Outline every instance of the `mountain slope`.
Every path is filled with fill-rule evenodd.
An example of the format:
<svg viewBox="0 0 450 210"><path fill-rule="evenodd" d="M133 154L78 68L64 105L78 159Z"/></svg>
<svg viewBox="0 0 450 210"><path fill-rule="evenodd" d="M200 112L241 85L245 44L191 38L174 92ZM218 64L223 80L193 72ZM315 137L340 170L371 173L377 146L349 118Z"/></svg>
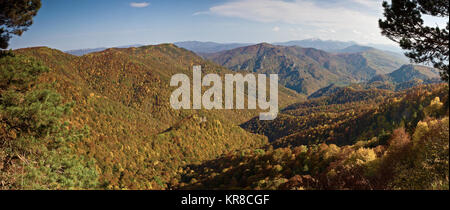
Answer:
<svg viewBox="0 0 450 210"><path fill-rule="evenodd" d="M375 48L370 47L366 46L356 45L351 45L351 46L341 49L335 51L333 52L342 53L356 53L368 51L373 50L375 50Z"/></svg>
<svg viewBox="0 0 450 210"><path fill-rule="evenodd" d="M221 75L232 72L213 63L204 60L193 53L170 44L126 49L111 49L79 57L47 48L31 48L14 51L16 58L2 59L0 139L7 144L0 144L0 189L9 189L301 189L448 189L448 84L422 86L402 92L382 90L364 90L353 86L342 89L331 86L327 89L334 92L320 98L287 106L275 121L262 122L254 118L259 110L222 110L218 111L172 110L166 101L173 88L166 86L172 73L184 73L192 76L191 66L201 64L205 73L217 73ZM295 102L299 95L280 87L280 101ZM61 115L68 106L73 107L73 115ZM11 144L20 148L19 153L15 154L9 152ZM33 62L31 57L48 67L49 71ZM23 90L31 88L32 92L26 92L22 101ZM61 121L62 127L54 126L56 121ZM58 91L62 97L54 93L50 89ZM312 56L320 61L321 56Z"/></svg>
<svg viewBox="0 0 450 210"><path fill-rule="evenodd" d="M69 50L64 52L66 53L77 56L82 56L91 53L103 51L109 48L101 47L99 48L93 48L83 49ZM115 47L118 48L123 48L140 47L144 45L136 44L134 45L130 45Z"/></svg>
<svg viewBox="0 0 450 210"><path fill-rule="evenodd" d="M33 57L50 68L50 72L40 77L40 83L50 83L63 97L68 102L75 101L74 114L68 119L71 126L78 127L88 126L90 130L90 137L76 146L80 154L87 154L96 160L97 169L100 175L100 189L169 189L176 183L184 165L211 159L229 151L245 148L258 148L267 142L265 137L248 133L237 125L257 115L259 110L223 110L217 111L173 110L169 104L170 93L176 88L169 87L169 80L173 74L182 73L192 76L191 65L202 65L205 73L233 73L226 69L206 61L189 51L168 44L164 45L122 49L115 48L78 57L48 48L32 48L18 50L14 53ZM293 102L299 99L297 94L291 91L280 89L280 100Z"/></svg>
<svg viewBox="0 0 450 210"><path fill-rule="evenodd" d="M252 45L253 44L237 43L230 43L224 44L222 43L208 42L190 41L187 41L183 42L175 42L174 44L179 47L187 49L199 54L209 53L213 53L222 51L229 50L236 48L241 47Z"/></svg>
<svg viewBox="0 0 450 210"><path fill-rule="evenodd" d="M277 190L329 190L420 189L448 189L448 146L449 142L448 111L448 84L420 86L398 94L383 92L349 90L318 100L313 100L288 107L277 120L269 122L259 122L251 121L243 126L255 132L264 133L276 139L270 146L255 150L245 150L226 154L217 159L197 165L189 165L183 177L183 182L177 186L182 189L232 189L259 190L264 189Z"/></svg>
<svg viewBox="0 0 450 210"><path fill-rule="evenodd" d="M312 39L305 40L293 41L281 43L274 43L275 45L288 46L297 46L307 48L313 48L321 50L332 53L349 54L359 54L367 60L367 64L372 68L376 69L380 73L389 73L398 68L404 64L409 63L408 59L403 55L399 53L386 50L382 50L373 47L360 45L354 42L345 42L328 40Z"/></svg>
<svg viewBox="0 0 450 210"><path fill-rule="evenodd" d="M439 72L432 68L423 66L415 65L403 65L402 67L391 73L387 74L377 75L373 77L370 81L361 83L357 83L348 85L340 85L332 84L326 87L320 89L314 93L307 98L310 99L319 98L325 96L329 96L335 93L344 89L349 88L360 90L369 90L378 89L396 91L400 91L422 85L431 84L435 84L442 83L441 78L440 80Z"/></svg>
<svg viewBox="0 0 450 210"><path fill-rule="evenodd" d="M401 83L410 81L415 80L428 80L435 79L439 78L439 72L435 69L430 67L415 65L403 65L402 67L393 72L386 75L379 75L373 78L369 81L369 83L378 82L386 82L388 81L396 83Z"/></svg>
<svg viewBox="0 0 450 210"><path fill-rule="evenodd" d="M357 44L354 42L346 42L329 40L313 39L307 39L303 40L297 40L285 42L272 43L275 45L286 46L296 46L306 48L313 48L329 52L334 52Z"/></svg>
<svg viewBox="0 0 450 210"><path fill-rule="evenodd" d="M369 139L382 136L384 132L392 131L396 127L401 126L405 127L408 131L422 119L424 115L423 107L428 106L437 96L444 102L448 104L447 87L444 83L439 85L434 85L422 86L396 93L391 91L374 89L370 90L356 89L350 87L341 89L332 94L323 97L292 105L284 109L276 120L268 122L262 122L255 118L241 126L251 132L263 134L268 136L274 147L279 147L296 146L320 143L324 143L340 145L351 145L362 139ZM433 92L433 94L426 95L427 92Z"/></svg>
<svg viewBox="0 0 450 210"><path fill-rule="evenodd" d="M392 68L398 65L382 58L368 59L366 57L377 57L372 54L369 56L363 53L349 54L339 54L337 55L310 48L276 46L264 43L261 44L205 55L206 58L235 71L241 71L268 74L274 73L279 75L281 84L300 93L309 95L321 88L333 83L345 83L362 81L366 81L378 74L386 71L386 63L391 64Z"/></svg>
<svg viewBox="0 0 450 210"><path fill-rule="evenodd" d="M82 56L86 54L97 52L103 51L107 49L108 48L91 48L87 49L83 49L71 50L65 51L66 53L77 56Z"/></svg>
<svg viewBox="0 0 450 210"><path fill-rule="evenodd" d="M386 51L381 51L374 48L362 46L354 45L339 51L338 56L339 56L347 60L347 62L354 62L355 59L360 60L358 59L364 60L365 64L369 67L376 70L377 74L385 74L390 73L396 69L409 62L405 57L400 54L395 53Z"/></svg>
<svg viewBox="0 0 450 210"><path fill-rule="evenodd" d="M402 54L403 50L399 47L395 45L373 44L365 44L366 46L359 45L358 43L351 41L340 41L332 40L310 39L303 40L297 40L285 42L272 43L275 45L288 46L297 46L307 48L313 48L330 52L340 52L349 50L345 48L351 48L356 49L352 46L360 46L359 52L361 52L362 48L374 48L381 51L387 52L391 52L397 54Z"/></svg>

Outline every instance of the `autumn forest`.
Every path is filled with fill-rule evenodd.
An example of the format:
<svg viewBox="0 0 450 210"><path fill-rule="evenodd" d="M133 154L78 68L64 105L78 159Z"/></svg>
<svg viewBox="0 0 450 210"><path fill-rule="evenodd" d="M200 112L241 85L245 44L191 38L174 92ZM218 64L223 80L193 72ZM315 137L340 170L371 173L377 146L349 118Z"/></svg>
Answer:
<svg viewBox="0 0 450 210"><path fill-rule="evenodd" d="M311 40L295 43L226 44L199 42L184 42L75 51L64 51L49 47L29 47L17 49L7 49L11 38L21 36L31 25L42 4L39 0L0 1L0 38L2 50L0 54L0 190L128 190L439 190L449 190L449 142L448 19L446 28L425 27L419 30L420 13L448 18L448 1L393 0L382 4L385 16L378 21L382 34L393 41L404 50L404 54L352 43L337 47L338 41ZM192 78L194 66L201 66L203 74L216 74L223 78L225 74L279 74L278 94L279 112L275 120L259 120L259 114L264 110L238 109L172 109L169 98L176 87L170 86L171 77L176 74L185 74ZM416 14L406 23L405 17L410 13Z"/></svg>

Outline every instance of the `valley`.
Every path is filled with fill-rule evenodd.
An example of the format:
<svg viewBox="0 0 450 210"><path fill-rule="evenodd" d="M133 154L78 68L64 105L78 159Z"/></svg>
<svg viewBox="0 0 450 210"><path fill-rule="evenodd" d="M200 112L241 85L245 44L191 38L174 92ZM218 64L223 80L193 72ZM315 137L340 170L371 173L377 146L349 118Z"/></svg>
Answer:
<svg viewBox="0 0 450 210"><path fill-rule="evenodd" d="M274 73L279 74L281 84L286 87L294 90L301 94L309 95L320 89L333 83L353 83L369 80L376 75L389 73L400 67L406 61L396 60L385 54L377 50L364 52L336 54L323 51L312 48L303 48L294 46L288 47L271 45L266 43L259 44L216 53L202 55L212 61L238 72L252 72L268 74Z"/></svg>

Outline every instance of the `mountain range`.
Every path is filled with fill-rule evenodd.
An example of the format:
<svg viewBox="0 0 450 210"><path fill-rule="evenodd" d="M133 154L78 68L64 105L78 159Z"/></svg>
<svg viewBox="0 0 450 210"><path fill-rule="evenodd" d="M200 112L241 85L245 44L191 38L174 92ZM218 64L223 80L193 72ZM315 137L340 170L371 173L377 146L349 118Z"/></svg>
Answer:
<svg viewBox="0 0 450 210"><path fill-rule="evenodd" d="M350 41L348 42L330 40L310 39L303 40L299 40L293 41L272 43L275 45L288 46L297 46L307 48L313 48L329 52L339 52L347 48L355 45L358 46L362 46L371 47L382 51L389 52L396 54L397 56L402 55L402 50L397 47L388 45L372 44L361 45L355 42ZM210 53L214 53L222 51L229 50L240 47L250 46L256 43L223 43L211 42L189 41L184 41L182 42L173 42L176 46L190 50L198 54ZM67 53L78 56L94 52L98 52L107 49L105 46L100 48L80 49L65 51ZM136 44L134 45L119 46L115 48L122 48L135 47L144 46L141 44Z"/></svg>
<svg viewBox="0 0 450 210"><path fill-rule="evenodd" d="M335 52L349 47L357 44L356 42L352 42L352 41L348 42L338 41L329 40L313 39L306 39L304 40L298 40L285 42L281 42L273 43L274 45L287 46L297 46L305 48L313 48L329 52Z"/></svg>
<svg viewBox="0 0 450 210"><path fill-rule="evenodd" d="M179 47L187 49L199 54L208 53L213 53L222 51L229 50L236 48L248 46L253 44L243 43L224 43L208 42L190 41L186 41L184 42L175 42L174 44Z"/></svg>
<svg viewBox="0 0 450 210"><path fill-rule="evenodd" d="M171 93L176 87L169 87L171 75L182 73L192 76L192 65L201 65L204 73L215 73L221 75L232 72L223 67L205 60L191 52L171 44L125 48L113 48L80 56L74 56L57 50L43 47L20 49L13 52L18 56L27 56L49 67L50 71L40 77L40 84L49 83L68 102L74 102L73 113L68 119L72 127L89 127L91 131L89 137L77 145L77 155L94 157L99 171L99 181L105 189L169 189L182 171L184 165L213 159L229 151L251 147L255 148L264 145L267 139L263 136L250 133L237 126L259 114L258 110L172 110L169 100ZM305 99L293 91L279 87L280 107Z"/></svg>
<svg viewBox="0 0 450 210"><path fill-rule="evenodd" d="M82 56L86 54L103 51L109 48L104 47L101 47L99 48L93 48L81 49L71 50L65 51L66 53L77 56ZM145 46L140 44L136 44L134 45L129 45L114 47L117 48L123 48L138 47Z"/></svg>
<svg viewBox="0 0 450 210"><path fill-rule="evenodd" d="M311 39L306 39L302 40L298 40L283 42L270 43L274 45L287 46L296 46L306 48L313 48L329 52L339 52L347 48L354 46L368 47L377 49L381 51L389 52L394 54L402 56L403 52L401 49L395 46L378 44L370 44L362 45L352 41L347 41L349 42L331 40ZM190 50L199 54L210 53L214 53L226 50L230 50L235 48L248 46L257 44L255 43L223 43L209 42L189 41L184 42L175 42L174 44L180 47Z"/></svg>
<svg viewBox="0 0 450 210"><path fill-rule="evenodd" d="M390 73L402 65L407 63L407 60L389 55L383 52L370 47L363 47L356 46L343 49L344 53L332 53L312 48L304 48L296 46L282 46L263 43L261 44L248 46L220 52L208 54L202 56L232 70L240 72L247 72L269 74L278 74L280 78L280 83L286 87L294 90L299 93L309 95L322 88L334 83L348 83L366 81L379 74L385 74ZM356 52L355 48L361 49Z"/></svg>
<svg viewBox="0 0 450 210"><path fill-rule="evenodd" d="M386 82L401 83L408 82L414 80L427 80L438 79L440 78L439 73L436 69L429 67L419 65L415 65L409 64L411 65L403 65L402 67L395 71L391 73L383 75L378 75L370 80L369 83L382 82Z"/></svg>
<svg viewBox="0 0 450 210"><path fill-rule="evenodd" d="M241 43L222 44L211 42L199 42L195 41L181 42L177 42L173 45L190 50L221 65L236 71L241 71L243 70L258 73L269 73L267 69L272 73L279 73L281 76L281 84L300 93L308 95L332 83L349 83L369 80L376 75L389 73L408 62L402 55L387 51L382 51L372 47L358 45L354 42L325 41L318 39L310 39L308 40L292 41L273 45L264 43L256 45ZM88 49L67 51L67 53L78 56L106 50L106 48L97 48L95 49ZM256 46L262 47L256 54L250 55L251 54L244 55L247 50ZM269 53L270 48L276 48L278 55ZM139 47L142 45L133 45L131 46L122 46L117 48ZM255 66L255 69L249 69L249 65ZM244 53L235 53L241 49ZM241 60L246 56L249 60ZM257 66L262 64L263 69Z"/></svg>
<svg viewBox="0 0 450 210"><path fill-rule="evenodd" d="M329 96L337 92L350 87L354 89L367 90L375 89L379 89L395 91L399 91L426 84L437 84L442 82L440 78L439 73L436 69L424 66L408 64L402 66L398 69L391 73L387 74L382 74L374 76L371 80L362 83L346 85L332 84L326 87L320 89L308 97L310 99L319 98L325 96Z"/></svg>

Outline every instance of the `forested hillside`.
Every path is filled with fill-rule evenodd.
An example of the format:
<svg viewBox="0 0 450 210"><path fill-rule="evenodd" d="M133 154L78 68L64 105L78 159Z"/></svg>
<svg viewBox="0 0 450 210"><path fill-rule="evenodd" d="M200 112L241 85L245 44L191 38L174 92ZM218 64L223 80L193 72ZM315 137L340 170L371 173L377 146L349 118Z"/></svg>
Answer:
<svg viewBox="0 0 450 210"><path fill-rule="evenodd" d="M345 89L372 91L375 91L376 89L381 90L400 91L409 89L417 86L431 84L438 84L443 82L439 76L439 74L436 69L424 66L416 65L403 65L403 66L389 74L382 74L374 76L370 81L366 82L358 83L354 83L346 85L340 84L332 84L326 87L320 89L312 94L307 98L312 99L318 98L324 96L329 96L339 91L343 91Z"/></svg>
<svg viewBox="0 0 450 210"><path fill-rule="evenodd" d="M423 81L436 79L440 79L439 73L436 69L429 67L417 65L403 65L402 67L396 70L391 73L384 75L379 75L373 78L368 82L370 83L381 82L386 82L401 83L408 82L414 80L421 80Z"/></svg>
<svg viewBox="0 0 450 210"><path fill-rule="evenodd" d="M33 75L35 83L54 92L62 104L71 104L72 114L68 115L58 114L62 119L52 118L53 121L60 122L76 130L86 130L86 135L71 145L70 155L85 157L95 162L91 169L98 178L92 178L93 185L73 185L76 188L121 189L171 189L184 165L215 158L226 152L246 148L257 148L267 143L267 139L263 136L251 134L242 129L238 125L257 115L258 110L182 111L173 110L169 105L170 93L175 88L169 87L170 77L178 72L192 75L192 65L202 65L205 72L222 74L230 72L224 68L203 60L195 54L172 45L157 45L138 48L118 49L110 49L100 52L78 57L48 48L32 48L15 51L15 57L10 56L2 57L2 62L8 64L9 68L2 70L6 77L13 72L22 75L20 60L24 59L23 63L41 66L48 71ZM15 145L7 145L6 149L7 153L1 155L4 162L3 170L8 170L4 175L10 177L8 183L1 184L5 188L23 188L64 189L70 186L47 185L36 183L36 186L25 185L17 178L31 172L12 169L30 161L39 156L32 151L19 155ZM2 110L4 124L2 138L12 132L18 132L10 124L17 112L10 113L10 117ZM285 105L303 98L292 91L280 89L280 96ZM50 163L51 169L48 173L56 173L66 167L65 163ZM29 170L41 170L43 166L31 165ZM4 91L2 87L2 98L8 97ZM20 102L20 106L35 106ZM8 61L18 59L19 64ZM52 135L47 141L56 140ZM46 116L37 115L45 121ZM52 182L58 183L59 179Z"/></svg>
<svg viewBox="0 0 450 210"><path fill-rule="evenodd" d="M353 91L339 92L328 97L293 105L283 111L283 115L273 122L259 122L254 120L242 126L253 132L263 133L271 138L271 143L263 148L229 153L218 159L189 167L178 188L185 189L286 189L294 190L305 189L358 189L362 190L385 189L449 189L449 152L448 85L432 85L420 87L396 94L392 93L362 93ZM346 100L337 100L343 96L348 96Z"/></svg>
<svg viewBox="0 0 450 210"><path fill-rule="evenodd" d="M308 0L150 1L82 1L0 0L0 190L310 190L449 190L449 0L389 0L312 1ZM150 208L158 205L180 207L279 207L290 202L300 209L304 201L263 193L235 193L219 198L217 193L189 192L183 195L176 193L150 197L145 200ZM310 38L271 44L266 43L290 38ZM135 43L159 43L167 41L171 44L143 45ZM224 43L178 40L216 40ZM367 197L368 202L380 202L384 200ZM25 202L36 204L27 198L15 196ZM5 203L9 200L2 195L1 200Z"/></svg>
<svg viewBox="0 0 450 210"><path fill-rule="evenodd" d="M279 74L281 84L300 93L309 95L322 88L334 83L349 83L354 82L367 81L378 74L382 74L389 73L400 67L406 61L389 56L377 50L371 50L354 53L335 54L311 48L303 48L295 46L279 46L262 43L263 44L254 45L216 53L208 54L204 56L212 61L236 71L264 73L265 74Z"/></svg>
<svg viewBox="0 0 450 210"><path fill-rule="evenodd" d="M401 91L376 89L355 85L344 87L330 87L316 98L305 101L305 96L280 86L279 97L280 107L284 107L275 121L259 121L256 117L261 110L173 110L169 104L170 93L176 88L168 85L172 74L183 73L192 77L192 65L201 65L204 73L215 73L222 75L233 72L201 58L193 53L170 44L134 48L110 49L77 57L49 48L28 48L15 51L1 56L0 135L2 139L0 174L2 189L387 189L448 189L448 141L444 140L448 138L448 85L442 84L427 85ZM415 178L406 175L413 173Z"/></svg>

